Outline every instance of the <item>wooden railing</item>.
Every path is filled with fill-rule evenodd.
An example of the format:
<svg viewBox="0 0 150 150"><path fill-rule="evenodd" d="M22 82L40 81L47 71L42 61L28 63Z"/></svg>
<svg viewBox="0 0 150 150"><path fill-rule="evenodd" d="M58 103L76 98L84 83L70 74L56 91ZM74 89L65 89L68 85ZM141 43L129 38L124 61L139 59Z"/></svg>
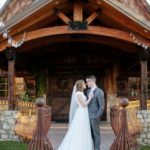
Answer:
<svg viewBox="0 0 150 150"><path fill-rule="evenodd" d="M130 106L126 107L127 111L127 123L129 132L131 135L135 135L141 132L141 125L139 119L137 117L137 112L140 108L140 101L138 100L136 101L131 101L130 100L129 105ZM111 107L110 113L110 117L111 125L114 131L115 135L117 135L120 128L121 122L121 111L122 107L118 104L115 104L117 105ZM148 102L147 109L150 110L150 100L148 100Z"/></svg>
<svg viewBox="0 0 150 150"><path fill-rule="evenodd" d="M15 110L17 110L18 111L16 125L15 123L14 131L15 133L22 136L23 138L23 140L28 141L32 138L37 127L37 107L35 103L21 101L17 101L15 104ZM50 126L51 116L51 107L47 106L44 106L44 119L43 117L44 123L44 127L45 135L48 131ZM7 98L2 98L4 99L0 99L0 116L1 118L2 111L8 110L9 108L8 102Z"/></svg>
<svg viewBox="0 0 150 150"><path fill-rule="evenodd" d="M17 121L14 128L15 133L22 136L25 141L29 141L32 138L37 127L37 107L35 103L27 102L18 101L17 105L16 103L16 108L18 111L18 116ZM50 127L51 121L51 107L47 106L44 106L44 114L43 118L44 122L44 131L46 135Z"/></svg>
<svg viewBox="0 0 150 150"><path fill-rule="evenodd" d="M18 114L16 123L14 128L14 132L17 134L22 136L25 141L27 141L31 139L36 128L37 124L37 108L35 104L35 103L19 101L16 104L16 110L18 110Z"/></svg>

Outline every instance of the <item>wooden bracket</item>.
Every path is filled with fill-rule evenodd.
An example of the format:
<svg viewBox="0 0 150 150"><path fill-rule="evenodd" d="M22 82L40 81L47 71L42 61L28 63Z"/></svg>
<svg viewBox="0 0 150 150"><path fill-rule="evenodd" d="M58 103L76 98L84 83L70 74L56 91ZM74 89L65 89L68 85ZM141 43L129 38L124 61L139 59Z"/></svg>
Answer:
<svg viewBox="0 0 150 150"><path fill-rule="evenodd" d="M84 30L88 30L88 22L86 21L70 21L69 24L69 30L77 31Z"/></svg>
<svg viewBox="0 0 150 150"><path fill-rule="evenodd" d="M101 13L101 9L99 8L97 9L96 10L96 11L91 14L86 20L88 22L88 26L91 22L92 23L93 20L96 19L97 16Z"/></svg>
<svg viewBox="0 0 150 150"><path fill-rule="evenodd" d="M59 9L55 8L53 10L56 15L64 22L67 24L70 23L68 22L72 20L69 18L62 12L59 10Z"/></svg>

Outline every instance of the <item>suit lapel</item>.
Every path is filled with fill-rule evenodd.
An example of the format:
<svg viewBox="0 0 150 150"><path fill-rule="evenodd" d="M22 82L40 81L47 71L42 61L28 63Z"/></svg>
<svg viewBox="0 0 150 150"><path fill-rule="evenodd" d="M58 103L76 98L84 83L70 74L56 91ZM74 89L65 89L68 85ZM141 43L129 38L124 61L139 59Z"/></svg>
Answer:
<svg viewBox="0 0 150 150"><path fill-rule="evenodd" d="M98 90L98 87L96 87L93 93L94 94L94 98Z"/></svg>
<svg viewBox="0 0 150 150"><path fill-rule="evenodd" d="M96 87L94 91L94 95L98 89L98 87Z"/></svg>
<svg viewBox="0 0 150 150"><path fill-rule="evenodd" d="M91 89L88 89L87 96L88 100L89 98L89 96Z"/></svg>

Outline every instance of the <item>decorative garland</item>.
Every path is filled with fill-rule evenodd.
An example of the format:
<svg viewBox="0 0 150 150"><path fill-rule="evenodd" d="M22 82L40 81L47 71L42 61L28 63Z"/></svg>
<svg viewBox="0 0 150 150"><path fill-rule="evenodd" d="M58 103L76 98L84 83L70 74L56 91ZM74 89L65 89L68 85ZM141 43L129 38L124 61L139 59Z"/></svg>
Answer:
<svg viewBox="0 0 150 150"><path fill-rule="evenodd" d="M149 44L142 42L131 32L130 35L135 43L139 46L143 47L146 51L150 45L150 44Z"/></svg>
<svg viewBox="0 0 150 150"><path fill-rule="evenodd" d="M7 29L4 29L3 36L4 39L8 39L8 44L9 44L13 45L11 46L16 48L20 47L24 42L26 33L25 31L22 38L20 41L17 41L13 40L13 39L8 33ZM3 23L2 19L0 19L0 27L2 30L5 26L4 21Z"/></svg>

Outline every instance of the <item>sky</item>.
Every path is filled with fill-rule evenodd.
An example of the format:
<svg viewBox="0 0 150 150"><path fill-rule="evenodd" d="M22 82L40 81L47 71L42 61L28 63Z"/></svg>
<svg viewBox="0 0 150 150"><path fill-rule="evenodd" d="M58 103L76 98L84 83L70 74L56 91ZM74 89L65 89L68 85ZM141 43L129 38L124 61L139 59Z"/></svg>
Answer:
<svg viewBox="0 0 150 150"><path fill-rule="evenodd" d="M150 0L146 0L149 4L150 4Z"/></svg>
<svg viewBox="0 0 150 150"><path fill-rule="evenodd" d="M0 0L0 9L1 9L7 0Z"/></svg>

